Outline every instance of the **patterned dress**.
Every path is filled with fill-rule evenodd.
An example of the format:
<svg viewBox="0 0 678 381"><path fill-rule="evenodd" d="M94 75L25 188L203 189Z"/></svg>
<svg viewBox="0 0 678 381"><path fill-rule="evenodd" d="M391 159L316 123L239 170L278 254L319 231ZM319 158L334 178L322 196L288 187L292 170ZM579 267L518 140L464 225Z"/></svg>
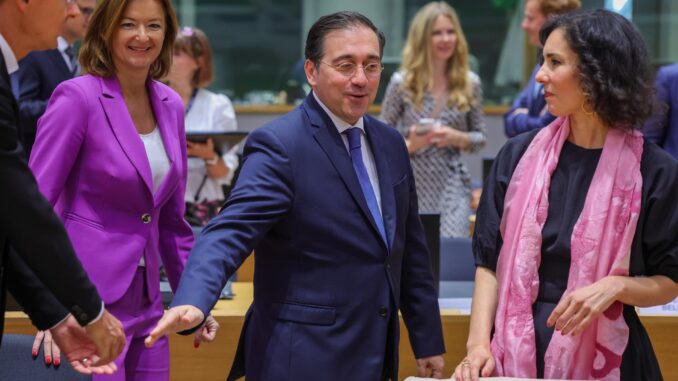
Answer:
<svg viewBox="0 0 678 381"><path fill-rule="evenodd" d="M440 237L469 237L469 226L471 182L467 167L461 160L461 149L454 147L439 148L428 145L410 156L416 181L416 187L420 213L439 213L441 217ZM410 127L422 118L430 118L435 106L435 99L429 92L425 93L421 109L416 107L403 87L403 72L395 72L391 78L384 97L380 118L388 124L395 127L406 137ZM469 72L469 77L473 84L473 95L469 111L461 112L456 105L443 107L436 118L445 126L469 133L471 145L466 151L475 152L482 148L486 141L486 133L482 102L482 93L480 80L476 74Z"/></svg>

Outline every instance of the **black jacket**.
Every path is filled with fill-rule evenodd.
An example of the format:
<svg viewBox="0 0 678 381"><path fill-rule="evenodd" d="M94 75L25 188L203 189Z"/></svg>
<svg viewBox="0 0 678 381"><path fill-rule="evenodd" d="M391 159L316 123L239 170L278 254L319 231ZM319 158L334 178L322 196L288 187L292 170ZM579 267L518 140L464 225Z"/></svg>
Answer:
<svg viewBox="0 0 678 381"><path fill-rule="evenodd" d="M0 339L4 320L5 286L9 289L31 318L34 324L41 329L49 328L60 321L70 311L82 326L94 319L101 310L102 302L95 287L90 281L76 256L63 226L48 202L41 194L26 161L25 154L18 139L19 114L17 103L12 94L9 77L3 56L0 52L0 312Z"/></svg>

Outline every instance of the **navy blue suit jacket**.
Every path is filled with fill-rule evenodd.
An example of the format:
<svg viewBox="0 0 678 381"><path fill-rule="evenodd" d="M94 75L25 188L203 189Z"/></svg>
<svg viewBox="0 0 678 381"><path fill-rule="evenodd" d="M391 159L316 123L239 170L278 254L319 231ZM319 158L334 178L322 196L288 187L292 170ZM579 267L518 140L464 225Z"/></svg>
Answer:
<svg viewBox="0 0 678 381"><path fill-rule="evenodd" d="M504 126L506 136L512 137L521 133L544 127L553 121L556 118L547 111L542 114L542 111L546 105L543 89L537 91L536 87L540 85L536 81L535 77L541 65L537 65L532 73L528 83L519 96L514 101L511 108L504 114ZM514 114L515 110L519 108L528 108L528 114L522 113Z"/></svg>
<svg viewBox="0 0 678 381"><path fill-rule="evenodd" d="M254 301L246 317L237 353L229 380L245 374L248 380L366 380L397 379L399 325L397 310L402 311L416 358L442 354L444 349L440 317L428 253L418 211L414 179L404 141L396 130L369 116L364 117L366 135L373 152L379 180L384 221L390 249L381 238L365 201L348 152L336 128L313 96L309 95L300 107L251 133L245 146L243 166L238 180L222 212L210 222L198 239L184 271L173 305L191 304L198 307L207 315L216 302L223 285L251 252L255 249Z"/></svg>
<svg viewBox="0 0 678 381"><path fill-rule="evenodd" d="M45 111L48 101L56 87L64 81L74 77L58 49L51 50L31 52L21 60L19 72L15 73L18 77L19 93L18 99L22 132L21 139L27 155L29 156L35 139L37 122Z"/></svg>
<svg viewBox="0 0 678 381"><path fill-rule="evenodd" d="M660 146L675 158L678 159L678 63L662 67L658 72L656 80L656 87L659 100L665 105L664 109L660 110L659 115L652 118L645 125L643 130L644 134L648 140L652 141Z"/></svg>

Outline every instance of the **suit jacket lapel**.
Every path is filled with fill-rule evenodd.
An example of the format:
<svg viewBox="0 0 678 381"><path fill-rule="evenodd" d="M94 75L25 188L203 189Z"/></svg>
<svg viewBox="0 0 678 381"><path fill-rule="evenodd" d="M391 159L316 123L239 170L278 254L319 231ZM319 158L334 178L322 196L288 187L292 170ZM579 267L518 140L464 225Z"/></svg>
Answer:
<svg viewBox="0 0 678 381"><path fill-rule="evenodd" d="M17 138L20 142L22 136L20 127L19 112L17 100L14 97L11 87L11 81L2 52L0 50L0 87L4 87L8 93L11 104L13 123L17 134ZM0 253L2 249L0 245Z"/></svg>
<svg viewBox="0 0 678 381"><path fill-rule="evenodd" d="M4 80L4 81L9 89L11 90L11 83L9 74L7 70L7 67L1 50L0 53L0 79Z"/></svg>
<svg viewBox="0 0 678 381"><path fill-rule="evenodd" d="M169 106L169 98L164 89L157 83L149 79L148 84L149 94L152 106L160 132L165 150L169 159L170 165L167 175L159 186L154 198L155 207L161 205L167 197L171 194L178 184L178 175L176 165L176 161L179 156L177 151L178 145L176 126L178 126L178 122L176 119L177 112Z"/></svg>
<svg viewBox="0 0 678 381"><path fill-rule="evenodd" d="M47 52L53 64L60 69L60 74L61 75L57 74L62 81L73 78L73 75L66 63L61 53L58 49L52 49Z"/></svg>
<svg viewBox="0 0 678 381"><path fill-rule="evenodd" d="M395 232L396 219L395 210L395 200L393 184L390 174L388 162L388 158L383 150L378 149L380 141L384 141L379 137L378 129L373 126L373 120L368 116L364 116L364 123L367 139L370 145L375 162L377 171L380 190L382 214L388 242L389 251L393 244Z"/></svg>
<svg viewBox="0 0 678 381"><path fill-rule="evenodd" d="M311 122L311 125L315 127L314 137L326 154L339 174L354 200L359 206L363 214L368 220L374 232L378 236L380 241L386 245L381 236L375 222L369 210L348 152L338 131L329 117L315 100L313 94L309 94L302 105Z"/></svg>
<svg viewBox="0 0 678 381"><path fill-rule="evenodd" d="M143 180L151 194L153 194L153 187L152 176L150 166L144 146L135 127L125 103L120 86L116 77L112 76L107 78L101 78L102 92L100 99L108 120L110 127L113 131L120 146Z"/></svg>

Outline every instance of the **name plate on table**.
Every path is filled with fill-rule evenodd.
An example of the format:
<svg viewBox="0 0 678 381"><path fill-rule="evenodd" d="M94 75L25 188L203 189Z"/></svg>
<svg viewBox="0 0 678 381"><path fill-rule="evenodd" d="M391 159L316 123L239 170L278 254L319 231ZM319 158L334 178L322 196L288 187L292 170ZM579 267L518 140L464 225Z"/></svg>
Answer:
<svg viewBox="0 0 678 381"><path fill-rule="evenodd" d="M661 306L657 306L644 308L639 308L639 315L655 315L674 316L678 316L678 298L667 304Z"/></svg>
<svg viewBox="0 0 678 381"><path fill-rule="evenodd" d="M439 298L438 300L440 309L453 310L460 314L464 314L468 315L471 311L471 304L472 298Z"/></svg>

